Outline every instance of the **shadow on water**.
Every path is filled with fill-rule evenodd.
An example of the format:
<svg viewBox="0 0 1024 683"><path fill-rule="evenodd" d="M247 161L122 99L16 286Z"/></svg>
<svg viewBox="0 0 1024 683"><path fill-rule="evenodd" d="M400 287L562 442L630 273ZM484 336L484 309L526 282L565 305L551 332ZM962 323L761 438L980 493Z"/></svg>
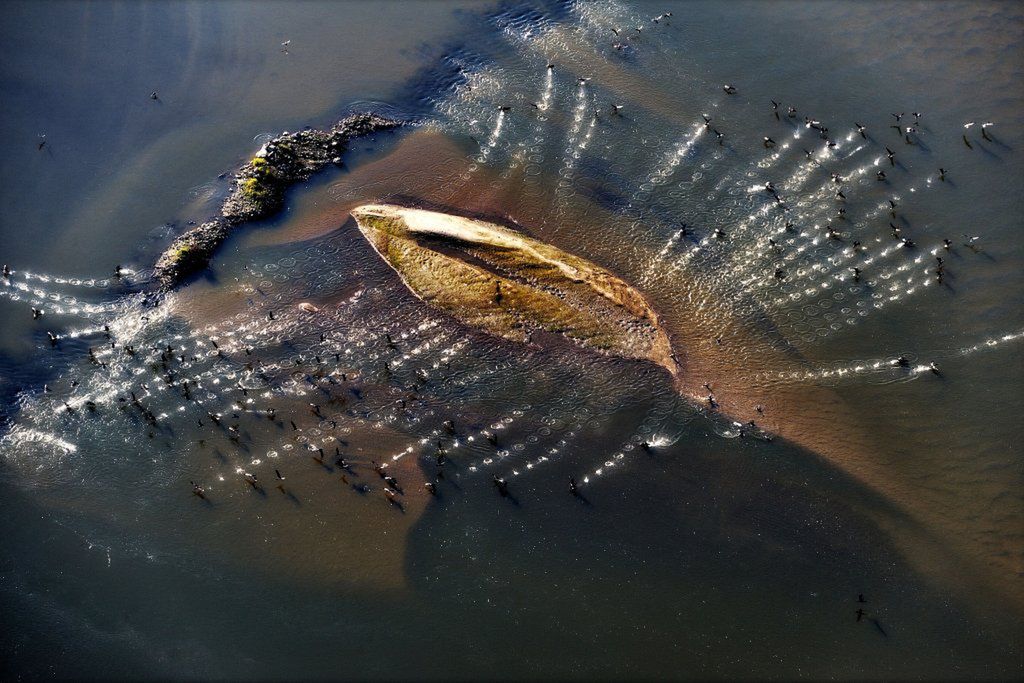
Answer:
<svg viewBox="0 0 1024 683"><path fill-rule="evenodd" d="M445 596L459 591L467 615L446 629L456 643L485 620L489 631L503 636L485 646L487 663L469 660L470 667L500 666L509 677L528 675L534 657L544 657L554 677L580 671L600 671L602 676L658 677L686 672L684 677L771 675L775 668L770 652L790 651L789 665L822 672L820 659L843 660L848 648L869 648L870 632L883 637L892 649L875 651L877 669L895 677L921 670L912 653L942 637L935 625L972 620L910 567L872 519L881 513L912 524L900 510L810 453L782 443L737 451L729 446L666 447L656 460L612 482L592 482L577 499L561 485L574 470L573 462L556 463L544 478L516 484L525 504L510 509L489 490L456 493L430 507L412 535L406 568L428 610L452 609ZM748 643L757 668L729 657L735 638ZM869 594L868 619L856 620L857 593ZM803 648L794 651L788 643L798 634ZM646 627L654 620L666 627L654 633ZM624 647L634 653L627 661L617 655ZM980 637L968 647L992 647ZM641 565L645 581L632 581ZM679 443L702 438L698 431ZM861 669L851 661L850 675ZM835 505L840 490L845 503ZM474 594L488 599L475 604Z"/></svg>

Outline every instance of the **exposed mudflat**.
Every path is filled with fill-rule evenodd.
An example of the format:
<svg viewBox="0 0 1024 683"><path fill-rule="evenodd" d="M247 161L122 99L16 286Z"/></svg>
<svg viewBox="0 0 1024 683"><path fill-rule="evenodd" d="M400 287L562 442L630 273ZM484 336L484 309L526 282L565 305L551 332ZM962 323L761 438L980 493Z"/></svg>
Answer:
<svg viewBox="0 0 1024 683"><path fill-rule="evenodd" d="M595 350L623 357L652 360L676 376L679 371L668 337L656 314L636 289L597 265L499 225L455 215L390 205L365 205L351 211L366 238L417 296L473 327L510 339L527 342L539 330L561 334Z"/></svg>

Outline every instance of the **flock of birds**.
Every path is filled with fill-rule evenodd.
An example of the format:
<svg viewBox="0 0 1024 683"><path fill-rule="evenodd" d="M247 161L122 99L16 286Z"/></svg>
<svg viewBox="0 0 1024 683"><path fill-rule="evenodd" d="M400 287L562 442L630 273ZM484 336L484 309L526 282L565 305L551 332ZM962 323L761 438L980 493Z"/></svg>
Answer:
<svg viewBox="0 0 1024 683"><path fill-rule="evenodd" d="M256 350L234 338L228 345L212 337L197 341L208 345L213 362L228 360L242 368L242 377L233 388L218 388L218 400L231 400L231 411L203 407L210 402L211 387L190 370L204 361L202 354L166 340L144 347L128 340L119 343L107 322L89 332L104 339L101 345L88 347L88 359L97 372L109 371L117 375L110 384L118 388L107 396L75 399L70 393L59 402L65 414L83 420L111 405L120 414L133 415L150 439L176 415L192 410L198 428L218 430L240 449L246 440L241 420L246 414L301 434L302 428L292 419L283 419L277 407L270 403L256 404L253 396L268 397L255 386L266 389L275 382L267 368L283 369L271 359L261 360ZM325 399L308 403L308 414L335 431L345 410L328 416L326 405L351 407L363 401L367 390L363 375L339 372L340 351L327 332L321 332L315 350L309 354L304 393L321 392ZM381 491L388 501L401 508L405 490L388 469L388 462L355 462L335 447L333 455L307 441L313 459L325 468L330 460L341 472L343 481L362 494L372 489L361 481L349 482L356 466L369 468L381 478ZM783 218L781 229L754 240L776 264L766 272L768 282L783 283L790 279L799 248L790 256L785 252L803 236L797 221ZM849 189L842 171L831 171L828 194L839 204L820 235L828 242L841 244L854 256L866 254L871 246L850 237L843 228ZM423 485L428 493L436 496L450 452L442 439L459 436L453 420L448 416L423 441L432 441L437 476ZM801 125L818 136L822 149L803 149L806 164L818 168L841 141L823 122L804 114ZM683 259L731 239L730 232L719 226L701 237L685 224L672 235L671 243L693 242ZM898 249L920 249L901 220L899 199L894 196L887 200L890 234ZM904 122L905 113L894 113L891 127L904 145L915 146L922 135L921 112L910 112L913 122ZM393 404L403 411L413 411L431 377L422 372ZM946 276L946 256L957 244L948 236L929 252L934 259L930 273L940 285ZM787 217L792 205L785 189L768 180L760 191ZM318 313L311 304L302 304L300 313L266 310L264 323L282 326L297 324L295 315ZM768 116L800 126L800 114L796 107L771 100ZM495 104L499 116L494 132L481 147L483 160L497 143L505 117L512 115L512 104ZM613 26L614 52L627 52L646 27L638 26L630 33ZM702 115L695 134L711 133L720 145L725 145L726 135L707 113ZM835 278L857 284L870 279L866 264L852 265ZM605 112L613 118L623 116L627 105L611 102L591 110L594 121ZM401 354L399 341L386 332L374 336L387 353ZM177 408L157 409L147 402L158 395L174 395ZM482 429L469 436L499 448L496 429ZM251 471L240 468L238 473L253 490L263 490L264 483ZM508 479L494 474L491 481L500 496L510 496ZM963 235L960 245L974 253L981 253L978 236ZM191 493L204 500L211 496L208 485L192 480ZM18 273L4 264L1 277L8 288L17 284ZM160 384L153 388L136 378L149 368ZM766 150L790 146L764 134L762 142ZM274 487L286 495L285 476L274 467ZM57 348L65 338L60 332L46 331L49 346ZM886 361L892 367L911 368L911 361L903 355ZM30 307L33 320L40 321L47 312L40 301ZM542 100L527 103L540 113L552 105L547 94ZM872 139L866 126L854 121L854 132L867 142ZM891 180L884 167L874 171L875 181L883 186ZM993 142L990 121L979 125L982 140ZM883 144L890 169L897 167L897 152ZM673 13L667 11L651 19L654 25L667 25ZM567 491L580 497L580 482L570 476ZM113 274L116 283L132 273L118 265ZM940 374L938 365L932 362L914 369ZM726 96L738 95L737 85L725 84L721 87ZM761 291L748 279L739 281L746 291ZM948 169L939 166L934 177L946 182ZM645 438L637 445L647 451L658 444ZM962 139L969 150L979 143L964 133ZM586 88L589 78L581 75L576 81L578 89ZM549 79L557 67L553 61L545 61ZM581 150L586 143L580 133L573 143ZM72 379L67 391L74 392L80 381ZM715 409L714 395L708 395L708 408ZM969 132L975 122L966 122L963 127ZM283 42L281 51L286 52L290 41ZM205 376L220 379L215 370ZM45 385L42 394L53 393Z"/></svg>

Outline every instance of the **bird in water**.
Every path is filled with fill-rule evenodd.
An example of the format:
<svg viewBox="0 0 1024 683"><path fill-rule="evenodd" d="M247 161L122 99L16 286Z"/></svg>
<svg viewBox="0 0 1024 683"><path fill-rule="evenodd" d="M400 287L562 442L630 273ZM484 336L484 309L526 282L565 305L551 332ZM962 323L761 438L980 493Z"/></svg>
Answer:
<svg viewBox="0 0 1024 683"><path fill-rule="evenodd" d="M152 323L133 318L129 324L105 313L82 327L97 334L102 325L110 323L111 342L117 342L118 354L110 366L123 365L129 374L137 371L164 377L163 363L173 371L175 391L159 389L132 402L125 398L123 411L108 410L99 390L112 384L116 394L125 397L129 388L138 390L138 378L130 384L97 366L81 364L91 373L73 397L61 393L67 380L53 379L54 393L37 399L57 409L59 418L84 431L112 420L111 413L149 429L141 417L143 407L148 405L166 433L183 425L194 432L198 423L210 443L205 453L226 445L226 458L252 470L243 477L250 488L259 488L259 476L283 487L284 477L274 464L287 468L287 455L317 453L317 462L325 462L326 438L352 439L352 471L338 472L345 487L366 494L372 490L357 479L366 476L364 456L386 461L389 467L375 466L385 491L368 499L379 504L381 495L414 511L414 500L438 495L438 478L464 489L476 484L486 488L488 478L502 497L509 497L509 481L514 479L524 492L528 489L526 459L556 446L567 430L551 426L549 444L542 437L536 449L529 445L522 454L515 447L525 443L522 433L548 423L509 428L506 432L503 420L536 392L525 382L543 344L533 339L521 352L511 343L501 348L499 361L486 355L494 350L476 351L478 337L469 337L473 327L438 315L427 302L411 297L398 276L353 258L352 268L337 266L337 235L291 250L301 259L278 263L285 247L271 258L262 252L243 252L244 260L267 259L248 272L217 263L217 278L232 282L231 298L215 280L199 285L226 296L213 299L226 310L186 315L174 307L175 294L159 305L168 308L173 325L154 315ZM910 249L896 225L896 200L885 201L885 195L905 196L906 207L899 210L913 220L925 193L910 195L907 188L916 185L914 166L927 150L910 148L901 153L901 169L890 176L865 162L880 156L880 145L866 136L866 126L857 122L855 132L865 142L848 145L844 136L830 133L827 125L809 116L799 125L796 106L785 107L795 133L817 132L805 144L818 151L804 150L785 136L782 145L756 129L728 128L730 117L737 115L727 107L743 105L742 98L715 98L704 105L722 107L712 126L712 117L693 113L678 122L678 129L643 129L647 109L627 92L610 90L604 79L592 94L585 78L578 78L579 92L571 89L578 54L559 66L558 83L549 96L539 95L536 81L516 91L514 70L508 70L510 83L478 88L464 101L445 95L440 113L452 108L475 122L462 129L459 117L437 115L443 125L479 136L484 154L477 150L466 165L477 164L493 171L482 185L470 170L466 183L458 187L459 172L450 184L453 199L445 204L445 192L424 193L423 201L457 206L460 196L515 194L511 182L504 186L503 172L526 164L517 155L530 153L535 140L547 157L542 166L536 204L561 220L550 220L552 226L572 224L577 216L587 216L586 229L579 235L546 225L537 231L550 230L560 248L581 241L580 253L599 262L616 263L624 280L634 278L651 288L653 301L670 302L690 296L704 305L715 297L701 299L703 286L723 299L734 296L738 305L756 301L766 319L784 319L791 311L797 321L820 324L821 333L832 334L847 324L840 307L860 311L853 301L870 303L875 283L896 284L903 274L888 280L885 275L913 259L892 244L873 245L885 234L880 220L860 219L862 207L883 214L888 210L893 218L893 238ZM784 401L768 394L732 399L730 388L744 386L742 372L733 368L733 377L700 376L718 389L718 394L696 390L688 397L696 407L721 412L713 419L735 419L747 441L745 448L764 445L754 439L774 420L787 420ZM685 361L699 361L712 368L749 364L760 373L772 360L749 357L742 338L738 340L729 329L717 329L706 321L696 321L705 326L693 338L706 340L710 350L694 350ZM499 271L489 271L480 308L489 312L514 311L524 283L515 279L496 279ZM590 396L572 394L574 383L580 383L569 363L553 353L557 361L544 368L552 395L560 400L559 391L578 403L588 404ZM578 125L571 119L577 97L588 107L597 107L616 117L628 110L629 116L613 123L608 118L594 126L594 143L587 147L587 117ZM640 187L646 176L623 188L614 187L619 174L599 175L594 169L649 169L656 185L665 184L653 197ZM495 129L495 112L504 113L532 98L535 110L550 101L560 116L544 117L506 117L502 128ZM695 202L676 200L676 196L685 197L691 183L700 189L700 202L709 204L700 210L702 229L679 229L679 218L688 218ZM743 215L736 215L731 206L728 222L716 215L716 201L731 200L733 190L744 200L759 204L750 211L765 211L746 219L746 209L737 204ZM509 200L510 207L501 205L471 207L514 216L529 232L531 205ZM650 431L624 433L630 447L650 452L656 442ZM297 319L295 309L298 302L316 292L322 313ZM823 225L838 214L833 198L849 203L849 217L841 234L836 227ZM552 193L548 207L546 165L559 167L557 182L564 180L565 192ZM826 290L824 283L833 287L827 294L831 308L827 321L811 311L821 295L807 293ZM79 350L78 358L84 357L86 345L69 336L60 353L47 354L49 362ZM391 186L383 176L363 186L390 197L403 188ZM570 148L561 163L546 150L554 139ZM627 132L644 134L645 144L630 146L615 137ZM552 406L546 404L541 408L523 409L516 419L526 423ZM588 479L577 472L580 481L569 477L568 491L576 497ZM592 462L581 466L602 467L616 446L609 446L609 453L594 453ZM262 504L243 486L232 491L248 504ZM921 242L921 254L933 246L927 232L913 230ZM219 326L215 342L197 332L209 326ZM649 25L643 39L653 44L661 31ZM672 303L658 315L670 320L679 314ZM301 476L334 480L314 467ZM644 231L637 235L631 226L640 216L651 219L643 223ZM862 242L871 246L873 263L865 266ZM139 453L150 451L145 432L139 433ZM761 186L767 193L744 198L742 191ZM792 211L779 210L780 192L784 192ZM531 69L535 72L545 54L533 52ZM772 99L772 115L779 120L783 104ZM411 187L418 187L416 164L410 163ZM350 463L339 454L332 462L345 471ZM361 297L349 302L347 296L357 287L365 288ZM686 271L700 272L700 283L683 278ZM429 481L419 478L424 460L430 467ZM891 187L868 183L872 171L878 181L889 180ZM163 342L169 342L183 354L179 361ZM843 304L833 304L832 294L841 293L846 299ZM737 94L736 87L726 84L722 89L727 96ZM730 130L730 148L725 150L723 128ZM911 271L918 277L933 278L924 268ZM133 346L139 351L134 358L127 351L122 355L119 349ZM70 407L83 407L71 413L59 403L66 397ZM755 150L757 136L771 153ZM105 344L95 355L98 359L109 357ZM767 408L768 416L750 425L751 415L761 416ZM905 298L910 287L902 287L893 297ZM734 415L736 401L747 401L739 410L747 413ZM976 251L974 240L966 237L964 247ZM895 167L893 150L885 148L891 167ZM704 178L691 177L687 169L700 170ZM701 359L707 357L735 358L737 362ZM272 449L281 460L271 460L264 454ZM383 358L390 363L387 374L380 371ZM98 414L91 417L88 401L93 401ZM468 257L461 262L474 267L479 262ZM564 416L554 415L550 423L565 422ZM234 296L243 303L229 311ZM717 279L731 283L717 291ZM904 134L900 115L896 116L897 129ZM614 374L611 379L628 386L627 381ZM407 444L412 446L411 455L401 455ZM334 255L333 259L317 255L318 250ZM452 245L446 244L438 253L445 255ZM37 335L35 342L42 347L47 343ZM11 279L10 269L4 268L4 278ZM405 486L406 496L400 491L399 478ZM434 507L441 511L444 507L439 499ZM857 153L857 145L863 145L867 151ZM890 358L891 348L879 352ZM602 60L610 53L605 43ZM218 500L230 493L217 491ZM942 244L947 251L952 247L948 240ZM714 163L724 172L715 175ZM550 75L555 64L545 64ZM54 318L48 303L48 321ZM681 239L696 232L692 240ZM847 216L846 207L837 216ZM631 69L627 59L620 62ZM336 419L336 428L327 418Z"/></svg>
<svg viewBox="0 0 1024 683"><path fill-rule="evenodd" d="M509 490L507 481L503 478L493 474L492 481L499 493L503 497L507 497L509 494Z"/></svg>

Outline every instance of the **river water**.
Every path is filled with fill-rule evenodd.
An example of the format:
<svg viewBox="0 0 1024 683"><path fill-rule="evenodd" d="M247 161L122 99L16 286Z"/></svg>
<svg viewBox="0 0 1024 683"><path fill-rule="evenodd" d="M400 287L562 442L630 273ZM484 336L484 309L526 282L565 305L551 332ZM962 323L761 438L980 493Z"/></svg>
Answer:
<svg viewBox="0 0 1024 683"><path fill-rule="evenodd" d="M1024 10L1010 3L600 3L6 3L2 6L0 259L15 272L0 287L0 392L5 420L0 445L0 648L4 676L75 678L1019 678L1024 671L1024 455L1021 444L1024 249L1021 245ZM347 211L380 201L437 208L505 223L609 269L641 290L662 318L685 368L679 384L651 364L601 357L550 339L526 346L482 336L416 300L362 238ZM290 191L284 212L234 235L206 272L153 307L143 305L147 270L174 236L219 211L233 171L273 135L365 110L389 113L412 125L353 144L343 164ZM404 491L390 504L371 465L384 462ZM498 496L491 477L507 480L510 496ZM831 149L805 116L828 128Z"/></svg>

